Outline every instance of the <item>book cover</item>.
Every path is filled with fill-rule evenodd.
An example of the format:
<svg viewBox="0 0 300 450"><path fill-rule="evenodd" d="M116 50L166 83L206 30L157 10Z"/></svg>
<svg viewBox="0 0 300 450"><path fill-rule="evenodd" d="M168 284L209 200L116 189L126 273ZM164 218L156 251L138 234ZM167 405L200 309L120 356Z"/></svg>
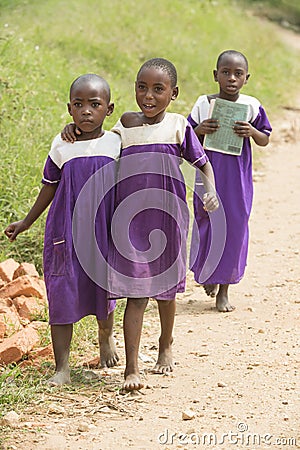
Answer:
<svg viewBox="0 0 300 450"><path fill-rule="evenodd" d="M247 121L248 111L248 105L240 103L233 102L218 98L211 100L210 107L210 113L209 117L218 119L220 127L215 133L205 135L203 146L206 149L210 150L238 156L242 153L243 137L238 136L234 131L233 128L235 121Z"/></svg>

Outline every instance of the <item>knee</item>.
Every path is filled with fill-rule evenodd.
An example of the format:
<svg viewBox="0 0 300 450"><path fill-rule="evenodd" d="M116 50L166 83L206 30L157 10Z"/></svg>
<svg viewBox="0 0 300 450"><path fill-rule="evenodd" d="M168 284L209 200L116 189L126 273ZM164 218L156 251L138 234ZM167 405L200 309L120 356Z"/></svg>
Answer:
<svg viewBox="0 0 300 450"><path fill-rule="evenodd" d="M137 309L145 309L148 303L149 299L147 298L128 298L127 301L127 306L136 308Z"/></svg>

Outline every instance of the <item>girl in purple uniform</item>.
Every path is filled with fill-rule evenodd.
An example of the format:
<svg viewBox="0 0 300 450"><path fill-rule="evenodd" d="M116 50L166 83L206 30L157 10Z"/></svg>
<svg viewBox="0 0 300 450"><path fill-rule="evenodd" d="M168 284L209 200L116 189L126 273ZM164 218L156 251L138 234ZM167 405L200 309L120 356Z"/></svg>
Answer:
<svg viewBox="0 0 300 450"><path fill-rule="evenodd" d="M180 166L183 158L199 169L199 176L203 179L204 189L201 196L206 211L212 211L217 208L218 203L215 193L214 178L210 163L190 124L182 115L165 112L171 101L176 99L178 93L176 69L172 63L162 58L154 58L144 63L138 72L135 84L136 101L141 111L124 113L113 130L121 136L122 146L116 194L116 207L112 223L112 234L114 245L109 255L109 272L108 277L109 289L113 297L128 297L124 318L124 330L126 361L124 389L137 390L143 388L138 365L138 354L144 313L149 297L157 299L161 326L161 331L157 363L154 368L155 373L168 373L173 370L172 347L176 292L184 292L186 269L186 239L188 228L188 214L185 185Z"/></svg>
<svg viewBox="0 0 300 450"><path fill-rule="evenodd" d="M23 220L10 224L4 232L12 242L18 234L28 229L51 203L46 223L44 246L44 274L49 305L49 317L56 367L54 376L48 381L53 385L62 385L70 382L69 354L74 323L88 315L96 315L98 324L101 366L111 367L117 364L118 358L112 334L113 328L113 313L115 306L115 300L108 300L106 288L108 243L111 219L114 205L114 190L109 188L115 184L116 162L120 152L120 139L117 134L103 131L102 127L105 117L111 115L115 106L110 101L110 89L105 79L93 74L79 76L71 85L68 109L76 125L82 131L74 144L64 142L58 134L55 138L44 167L43 186L31 210ZM96 261L99 281L89 269L83 268L86 261ZM95 242L88 232L92 227L95 237ZM102 203L98 198L101 188L103 195ZM99 250L103 257L99 264ZM95 223L88 224L92 217ZM86 230L85 236L81 230Z"/></svg>
<svg viewBox="0 0 300 450"><path fill-rule="evenodd" d="M218 129L219 125L215 119L209 118L210 103L212 99L219 98L248 105L248 121L236 121L234 128L235 133L244 138L241 156L230 155L214 151L205 150L213 168L216 180L216 189L224 209L226 222L226 235L223 252L214 263L211 270L207 260L209 250L213 242L211 235L212 231L208 214L203 210L201 201L197 195L194 196L195 225L191 244L190 263L196 281L204 286L206 294L212 297L216 297L216 306L219 311L224 312L231 311L235 308L229 303L228 294L229 285L238 283L243 276L246 264L248 248L248 223L252 205L253 193L252 170L252 156L250 138L259 146L267 146L272 129L264 109L256 98L239 93L249 78L247 58L239 52L232 50L227 50L219 55L216 68L213 72L215 81L219 83L219 94L201 95L196 102L188 118L201 142L206 134L214 133ZM199 178L196 174L196 189Z"/></svg>

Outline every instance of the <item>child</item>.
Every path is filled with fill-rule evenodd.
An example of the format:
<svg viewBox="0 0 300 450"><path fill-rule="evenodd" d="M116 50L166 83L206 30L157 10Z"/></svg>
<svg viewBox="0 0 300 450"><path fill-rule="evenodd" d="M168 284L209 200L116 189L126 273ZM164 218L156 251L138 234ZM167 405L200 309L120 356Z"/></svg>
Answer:
<svg viewBox="0 0 300 450"><path fill-rule="evenodd" d="M177 76L176 69L172 63L162 58L154 58L144 63L138 72L135 84L136 101L140 109L140 112L125 112L113 130L121 135L122 145L116 199L117 206L112 223L112 234L115 244L109 256L109 287L114 296L128 297L124 318L124 330L126 362L124 389L129 390L137 390L143 388L138 365L138 353L144 312L150 296L157 300L161 325L158 359L153 371L168 374L173 369L172 350L172 337L175 314L175 297L177 292L183 292L185 287L185 249L188 221L184 180L180 170L181 157L200 169L203 175L206 192L204 196L204 206L207 211L212 211L217 207L218 203L215 193L213 172L206 156L191 127L185 118L178 114L166 112L167 106L178 97ZM125 216L128 227L124 229L122 220ZM120 233L122 225L124 232Z"/></svg>
<svg viewBox="0 0 300 450"><path fill-rule="evenodd" d="M252 161L250 136L258 146L267 146L272 129L264 109L256 98L246 95L240 94L240 90L247 82L250 76L246 57L238 51L228 50L219 55L216 68L213 72L215 81L219 83L219 94L201 95L196 102L188 118L201 142L206 134L214 133L219 126L217 121L208 117L211 99L219 98L249 105L248 122L236 121L233 128L236 134L244 138L241 156L235 156L207 150L206 153L212 165L216 179L216 188L226 215L227 234L223 253L214 271L206 278L201 276L201 272L205 268L207 255L211 244L209 217L202 207L198 197L194 195L194 207L196 224L200 237L200 247L196 242L195 233L193 233L191 248L191 269L194 273L195 280L204 286L207 296L216 297L216 306L219 312L233 311L234 307L229 303L228 294L229 285L238 283L244 275L248 249L248 224L252 203L253 194L252 171Z"/></svg>
<svg viewBox="0 0 300 450"><path fill-rule="evenodd" d="M108 300L106 291L90 278L83 269L77 257L77 249L73 241L73 232L87 225L87 216L85 211L79 211L76 216L76 221L72 221L77 199L87 181L93 180L94 186L90 193L87 204L94 204L99 186L115 184L115 162L120 152L120 137L114 133L103 131L102 127L105 117L112 114L114 106L110 101L110 87L104 79L94 74L86 74L77 78L70 87L70 102L67 109L81 132L76 143L72 145L63 141L59 135L55 137L44 168L43 186L32 208L23 220L10 224L4 232L12 242L18 234L28 229L52 201L46 221L44 248L44 273L48 299L52 341L56 365L55 374L48 382L52 385L62 385L70 382L69 354L74 323L88 315L95 315L97 319L101 366L111 367L117 364L118 358L112 334L113 328L113 313L115 306L115 300ZM94 226L98 246L105 260L108 250L108 235L114 202L113 191L111 190L100 205L95 219ZM88 258L93 258L96 249L88 248ZM107 273L105 261L99 269L103 271L102 276ZM95 178L98 171L102 174Z"/></svg>

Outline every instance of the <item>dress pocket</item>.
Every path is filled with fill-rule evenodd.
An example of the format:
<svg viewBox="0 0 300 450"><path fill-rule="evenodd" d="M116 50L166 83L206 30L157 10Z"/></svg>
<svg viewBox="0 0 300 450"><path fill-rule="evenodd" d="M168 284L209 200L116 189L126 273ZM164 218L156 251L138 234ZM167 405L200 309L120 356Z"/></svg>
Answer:
<svg viewBox="0 0 300 450"><path fill-rule="evenodd" d="M61 276L65 274L65 266L66 260L65 262L66 257L65 255L66 251L65 246L65 240L62 236L58 238L53 238L53 258L52 271L52 275Z"/></svg>

